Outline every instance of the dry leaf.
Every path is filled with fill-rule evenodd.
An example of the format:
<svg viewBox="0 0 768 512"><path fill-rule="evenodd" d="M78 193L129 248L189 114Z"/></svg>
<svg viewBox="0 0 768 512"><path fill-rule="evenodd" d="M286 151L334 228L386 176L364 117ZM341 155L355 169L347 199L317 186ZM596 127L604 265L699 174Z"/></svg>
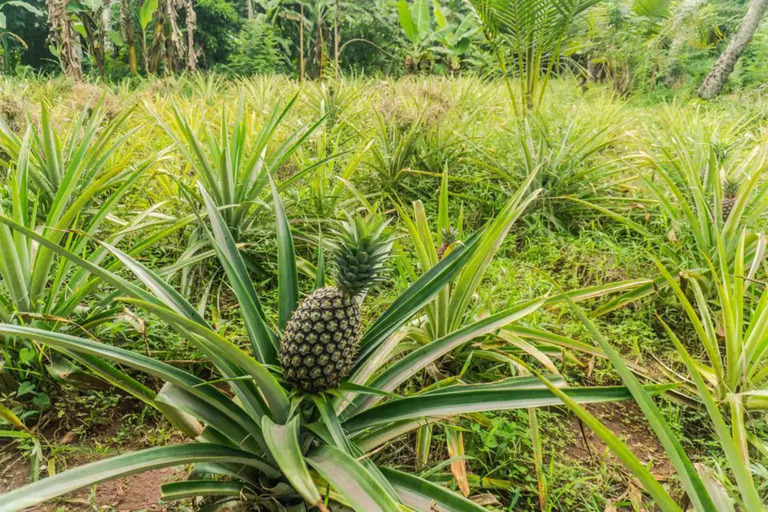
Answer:
<svg viewBox="0 0 768 512"><path fill-rule="evenodd" d="M634 485L630 484L629 489L629 499L633 506L634 510L640 510L642 505L643 500L643 496L640 490Z"/></svg>
<svg viewBox="0 0 768 512"><path fill-rule="evenodd" d="M489 493L484 493L475 495L470 498L471 501L480 506L500 506L502 505L495 496Z"/></svg>
<svg viewBox="0 0 768 512"><path fill-rule="evenodd" d="M723 324L721 323L719 319L716 322L716 333L718 337L723 338L726 336L725 328Z"/></svg>
<svg viewBox="0 0 768 512"><path fill-rule="evenodd" d="M464 449L462 432L451 427L446 427L447 447L450 458L464 457ZM469 496L469 485L467 477L466 464L466 460L462 459L451 462L451 471L455 479L460 490L465 497Z"/></svg>
<svg viewBox="0 0 768 512"><path fill-rule="evenodd" d="M59 440L58 444L62 446L68 444L73 441L75 437L75 433L71 431L69 431Z"/></svg>
<svg viewBox="0 0 768 512"><path fill-rule="evenodd" d="M589 361L587 367L585 374L587 379L591 378L596 362L596 357L593 356Z"/></svg>
<svg viewBox="0 0 768 512"><path fill-rule="evenodd" d="M146 335L146 324L144 320L127 308L123 308L122 312L117 317L121 319L127 323L143 337L147 336Z"/></svg>
<svg viewBox="0 0 768 512"><path fill-rule="evenodd" d="M676 236L674 229L670 229L670 230L667 235L668 240L672 243L675 244L678 242L678 238Z"/></svg>

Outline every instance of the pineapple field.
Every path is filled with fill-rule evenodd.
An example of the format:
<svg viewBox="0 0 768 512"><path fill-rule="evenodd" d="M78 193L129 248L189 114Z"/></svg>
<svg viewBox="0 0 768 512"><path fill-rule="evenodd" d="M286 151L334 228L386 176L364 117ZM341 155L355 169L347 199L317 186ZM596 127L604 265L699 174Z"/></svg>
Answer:
<svg viewBox="0 0 768 512"><path fill-rule="evenodd" d="M2 201L0 205L0 461L0 510L263 510L267 511L762 510L768 498L768 296L766 280L766 107L759 95L730 96L714 102L652 103L640 98L623 99L598 84L583 92L574 79L553 79L544 102L532 113L516 116L506 83L470 77L349 78L306 83L274 75L229 81L211 74L191 74L122 87L55 79L3 81L0 130Z"/></svg>
<svg viewBox="0 0 768 512"><path fill-rule="evenodd" d="M768 0L0 0L0 511L359 512L768 512L768 106L764 100Z"/></svg>

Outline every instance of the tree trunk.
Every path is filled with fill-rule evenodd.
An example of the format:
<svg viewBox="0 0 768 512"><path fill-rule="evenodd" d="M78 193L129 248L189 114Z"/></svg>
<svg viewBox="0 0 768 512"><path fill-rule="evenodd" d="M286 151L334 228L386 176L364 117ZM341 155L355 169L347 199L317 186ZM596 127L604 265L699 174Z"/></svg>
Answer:
<svg viewBox="0 0 768 512"><path fill-rule="evenodd" d="M720 93L727 79L733 70L736 63L755 33L768 7L768 0L751 0L748 9L737 32L732 38L727 47L703 82L699 89L699 96L704 99L712 99Z"/></svg>
<svg viewBox="0 0 768 512"><path fill-rule="evenodd" d="M339 1L337 0L334 7L334 77L338 79L340 63L339 60L339 34L338 17L338 13Z"/></svg>
<svg viewBox="0 0 768 512"><path fill-rule="evenodd" d="M137 59L135 47L133 27L128 0L120 0L120 18L122 33L126 43L128 50L129 64L129 68L132 75L136 75L138 71L137 64Z"/></svg>
<svg viewBox="0 0 768 512"><path fill-rule="evenodd" d="M299 21L300 25L300 31L299 36L300 44L299 42L300 50L300 81L304 82L305 74L304 49L304 6L302 2L300 9L301 17Z"/></svg>
<svg viewBox="0 0 768 512"><path fill-rule="evenodd" d="M183 7L183 0L166 0L165 5L166 11L165 16L168 26L168 33L166 37L166 46L165 59L167 72L174 72L178 71L179 63L185 52L184 44L182 40L182 35L177 23L178 14L177 8Z"/></svg>
<svg viewBox="0 0 768 512"><path fill-rule="evenodd" d="M114 46L109 35L113 27L112 12L111 5L113 0L103 0L102 15L102 20L101 37L103 41L103 45L105 54L113 51Z"/></svg>
<svg viewBox="0 0 768 512"><path fill-rule="evenodd" d="M165 43L165 3L173 0L159 0L156 12L156 20L154 30L152 45L149 56L148 65L148 74L156 74L160 67L163 50Z"/></svg>
<svg viewBox="0 0 768 512"><path fill-rule="evenodd" d="M99 30L94 19L87 15L81 17L82 25L86 34L86 38L90 47L91 55L93 56L97 66L98 72L100 77L104 79L105 63L104 48L103 48Z"/></svg>
<svg viewBox="0 0 768 512"><path fill-rule="evenodd" d="M325 70L325 52L323 32L323 19L318 11L316 22L317 26L317 34L315 48L315 57L318 67L315 78L322 78Z"/></svg>
<svg viewBox="0 0 768 512"><path fill-rule="evenodd" d="M193 0L185 0L186 25L187 47L187 69L191 71L196 70L197 56L195 52L194 39L194 34L196 27L196 14L194 10Z"/></svg>
<svg viewBox="0 0 768 512"><path fill-rule="evenodd" d="M69 15L66 11L66 0L46 0L49 15L50 33L50 37L54 42L58 49L60 62L64 73L76 80L82 79L82 73L78 35L73 29Z"/></svg>

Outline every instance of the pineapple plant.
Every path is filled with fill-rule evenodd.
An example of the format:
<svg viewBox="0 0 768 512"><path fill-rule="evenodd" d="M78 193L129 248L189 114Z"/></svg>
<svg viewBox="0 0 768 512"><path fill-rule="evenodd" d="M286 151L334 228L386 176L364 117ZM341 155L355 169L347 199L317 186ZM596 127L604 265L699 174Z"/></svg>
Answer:
<svg viewBox="0 0 768 512"><path fill-rule="evenodd" d="M0 512L17 512L94 483L160 468L191 464L190 479L163 484L160 492L164 501L201 497L211 498L211 511L246 501L251 508L276 512L282 510L424 512L440 509L455 512L483 512L488 509L444 487L421 477L378 465L375 455L379 448L430 421L481 411L519 409L562 404L554 393L524 375L489 383L449 383L438 389L425 389L407 397L395 393L402 384L452 350L526 317L543 304L543 298L525 302L466 324L462 329L431 341L393 360L390 356L410 320L436 298L482 250L482 232L470 236L414 282L362 334L347 384L331 393L294 395L278 378L280 331L285 339L289 323L301 318L297 282L297 264L289 225L273 185L277 223L279 322L270 326L239 248L213 198L199 186L211 228L204 227L237 297L251 351L247 351L220 334L181 294L150 269L108 243L103 246L145 286L139 287L102 266L88 262L62 247L59 254L85 267L124 294L120 301L155 314L209 357L211 366L227 381L225 390L191 373L145 355L90 339L24 326L0 323L0 336L34 340L70 355L90 368L117 378L117 386L158 408L164 415L180 415L200 430L187 442L131 452L58 473L0 496ZM336 284L312 295L322 303L329 297L356 300L380 275L379 269L389 250L383 223L354 221L340 227L336 250ZM569 388L565 391L574 402L587 403L626 400L632 396L624 386L591 389ZM158 393L118 372L109 362L128 366L166 382ZM39 233L29 230L0 214L0 223L47 247L59 247ZM358 311L340 312L359 324Z"/></svg>
<svg viewBox="0 0 768 512"><path fill-rule="evenodd" d="M729 177L723 181L723 192L721 204L722 219L724 223L728 218L734 207L740 186L741 185L738 179Z"/></svg>
<svg viewBox="0 0 768 512"><path fill-rule="evenodd" d="M390 252L393 240L386 232L387 222L374 217L366 221L358 218L340 222L336 234L337 241L333 245L333 258L336 271L336 285L319 288L301 302L287 324L280 346L280 359L286 380L305 392L315 394L338 386L339 381L348 374L354 363L361 330L360 311L358 301L371 285L381 280L383 265Z"/></svg>
<svg viewBox="0 0 768 512"><path fill-rule="evenodd" d="M459 234L458 230L454 227L449 225L445 227L441 230L441 243L437 250L437 254L438 260L442 260L447 250L454 244L458 241Z"/></svg>

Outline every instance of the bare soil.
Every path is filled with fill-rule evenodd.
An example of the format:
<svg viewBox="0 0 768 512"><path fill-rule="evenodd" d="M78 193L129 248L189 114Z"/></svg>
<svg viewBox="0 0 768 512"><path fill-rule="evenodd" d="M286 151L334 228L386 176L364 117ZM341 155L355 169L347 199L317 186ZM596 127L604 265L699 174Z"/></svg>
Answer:
<svg viewBox="0 0 768 512"><path fill-rule="evenodd" d="M170 510L169 505L160 503L160 488L162 484L183 479L185 475L184 469L174 468L165 468L135 475L99 484L91 488L71 493L62 498L51 503L29 509L30 511L51 512L62 510L75 511L111 510L120 512L149 511L161 511ZM0 494L24 485L30 481L30 469L28 464L17 464L15 469L8 471L0 480ZM175 504L170 507L175 509Z"/></svg>
<svg viewBox="0 0 768 512"><path fill-rule="evenodd" d="M42 512L99 510L121 512L176 510L177 503L162 504L160 500L160 486L165 483L181 480L187 476L184 467L155 470L101 483L86 489L76 491L42 506L34 507L28 510ZM89 432L82 437L83 444L78 443L77 437L54 420L42 432L50 445L67 446L72 450L56 456L57 470L70 469L113 456L115 452L125 453L150 447L146 441L137 440L121 446L114 446L113 440L119 429L122 415L127 409L122 408L98 427L98 432ZM22 455L16 444L0 442L0 494L19 488L31 482L32 471L30 460ZM108 446L115 448L108 454L104 454L102 449L96 450L95 446L101 447ZM42 467L41 478L47 477L46 467ZM173 438L171 442L184 442L180 436Z"/></svg>
<svg viewBox="0 0 768 512"><path fill-rule="evenodd" d="M102 483L90 488L75 492L51 503L31 509L39 512L100 510L123 512L177 510L177 503L163 504L160 500L160 486L165 483L184 479L186 475L185 467L156 470ZM648 466L659 481L666 481L673 473L673 469L658 440L634 402L621 402L608 404L593 404L586 407L620 438L625 441L639 459ZM588 428L581 428L576 417L571 414L568 418L573 440L566 448L567 455L587 465L607 463L621 467L620 463L601 440ZM20 455L17 447L0 444L0 494L21 487L29 482L31 473L29 462ZM84 450L78 450L66 459L67 468L73 468L105 457L83 446ZM147 447L138 442L129 446L120 446L120 452L132 451ZM116 425L105 425L101 431L102 435L107 437L117 431ZM69 444L65 434L49 441L53 443ZM631 491L633 485L628 477L627 484Z"/></svg>
<svg viewBox="0 0 768 512"><path fill-rule="evenodd" d="M674 473L674 469L664 452L663 448L658 439L635 402L629 401L606 404L591 404L586 407L589 411L606 425L611 431L624 441L641 462L649 468L658 481L666 481ZM582 429L578 419L572 414L569 419L571 428L574 433L574 442L567 447L567 454L578 460L600 459L606 462L620 463L603 442L586 426Z"/></svg>

